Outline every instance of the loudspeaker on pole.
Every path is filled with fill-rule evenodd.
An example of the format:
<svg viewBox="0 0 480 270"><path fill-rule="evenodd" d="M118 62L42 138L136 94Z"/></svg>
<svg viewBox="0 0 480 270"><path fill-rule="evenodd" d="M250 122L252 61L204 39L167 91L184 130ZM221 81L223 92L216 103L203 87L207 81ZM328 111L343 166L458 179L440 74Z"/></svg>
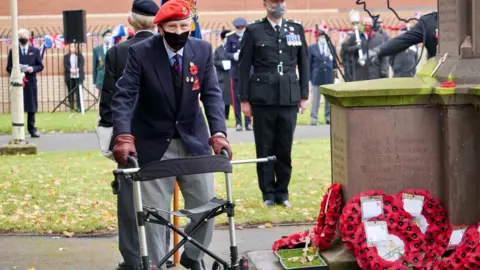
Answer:
<svg viewBox="0 0 480 270"><path fill-rule="evenodd" d="M86 20L86 10L63 10L63 16L64 42L69 44L74 43L86 43L87 39Z"/></svg>

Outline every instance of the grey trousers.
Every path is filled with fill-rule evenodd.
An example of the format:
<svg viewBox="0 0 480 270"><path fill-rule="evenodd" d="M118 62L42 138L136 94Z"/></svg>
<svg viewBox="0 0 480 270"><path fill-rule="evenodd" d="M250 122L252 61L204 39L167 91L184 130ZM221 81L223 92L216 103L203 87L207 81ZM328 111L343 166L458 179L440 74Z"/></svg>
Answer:
<svg viewBox="0 0 480 270"><path fill-rule="evenodd" d="M320 99L321 95L319 90L319 86L317 86L311 85L312 93L312 100L311 119L311 123L313 124L317 124L318 122L318 113L320 106ZM325 108L324 112L325 116L325 120L330 123L330 107L328 102L325 98Z"/></svg>
<svg viewBox="0 0 480 270"><path fill-rule="evenodd" d="M142 195L144 205L164 210L170 211L170 203L173 195L175 179L177 179L179 187L185 201L184 208L189 209L201 206L211 200L215 195L213 172L209 174L202 174L172 177L142 183ZM147 222L146 227L148 252L152 265L158 264L162 258L166 255L166 242L165 237L168 227ZM191 156L181 139L173 139L161 160L186 157ZM208 223L204 224L192 237L207 248L209 246L212 238L214 226L214 219L211 219ZM193 260L201 260L205 254L189 242L185 244L185 252L187 257ZM191 222L186 226L185 231L188 234L192 231L194 223L198 222L201 215L196 215L191 217ZM164 213L162 217L166 218L168 215ZM166 269L164 264L161 269Z"/></svg>

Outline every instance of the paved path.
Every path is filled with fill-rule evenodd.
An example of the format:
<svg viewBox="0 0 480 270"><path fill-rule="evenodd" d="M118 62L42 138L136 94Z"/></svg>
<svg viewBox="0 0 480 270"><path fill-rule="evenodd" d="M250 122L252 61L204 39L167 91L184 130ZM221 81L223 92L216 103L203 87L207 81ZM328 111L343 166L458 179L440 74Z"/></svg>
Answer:
<svg viewBox="0 0 480 270"><path fill-rule="evenodd" d="M5 270L18 269L25 270L33 268L37 270L113 270L121 259L118 249L118 241L116 237L93 238L61 238L55 239L51 237L35 236L0 236L0 270ZM264 229L250 229L240 230L236 233L239 252L241 256L255 250L269 250L274 241L284 236L313 228L310 226L287 226ZM219 229L215 231L210 250L222 258L228 261L229 257L229 235L227 230ZM206 259L206 263L211 265L212 259ZM259 268L258 270L277 270L271 269ZM255 266L249 269L256 270Z"/></svg>
<svg viewBox="0 0 480 270"><path fill-rule="evenodd" d="M41 134L41 138L35 139L27 138L30 142L34 143L38 146L38 150L43 152L48 151L89 150L95 150L99 149L96 134L94 133L58 133L54 134ZM295 139L328 138L330 137L330 126L326 125L322 125L318 126L297 126L295 134ZM233 129L228 129L229 139L231 143L253 142L254 140L253 132L247 131L238 132ZM0 135L0 146L8 143L11 139L11 135Z"/></svg>

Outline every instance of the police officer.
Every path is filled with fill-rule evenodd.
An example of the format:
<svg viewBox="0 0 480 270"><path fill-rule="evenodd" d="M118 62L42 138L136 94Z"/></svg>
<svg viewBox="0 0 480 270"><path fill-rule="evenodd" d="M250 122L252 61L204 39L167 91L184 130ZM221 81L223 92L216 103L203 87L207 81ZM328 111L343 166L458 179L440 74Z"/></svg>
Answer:
<svg viewBox="0 0 480 270"><path fill-rule="evenodd" d="M273 155L277 156L277 162L273 164L257 164L257 172L259 185L263 195L263 201L266 206L272 206L276 203L288 207L292 207L288 200L288 186L290 181L292 169L291 162L291 154L294 130L296 126L297 112L303 113L309 96L309 77L307 53L307 49L303 26L297 21L285 20L283 16L286 10L285 0L264 0L263 4L267 12L267 16L248 25L244 34L241 44L239 67L240 94L242 110L247 116L254 116L254 132L257 157L263 157ZM249 74L253 65L253 75ZM299 76L295 73L298 66Z"/></svg>
<svg viewBox="0 0 480 270"><path fill-rule="evenodd" d="M369 52L369 57L373 63L374 62L383 57L397 54L407 49L411 46L421 43L425 40L425 45L427 52L427 58L429 59L436 56L438 41L438 12L432 12L421 17L419 22L409 31L392 39Z"/></svg>
<svg viewBox="0 0 480 270"><path fill-rule="evenodd" d="M416 73L416 65L418 58L418 50L417 45L412 45L407 49L393 56L389 57L389 63L392 68L393 72L393 77L414 77ZM400 29L400 33L402 34L406 32L408 28L404 27Z"/></svg>
<svg viewBox="0 0 480 270"><path fill-rule="evenodd" d="M236 131L242 131L243 129L242 125L240 99L239 85L238 64L240 47L240 43L245 30L247 24L247 20L242 17L235 19L232 23L236 30L228 35L225 46L226 54L227 59L231 60L230 76L233 89L233 105L235 114L236 122ZM245 126L246 130L253 130L250 117L245 116Z"/></svg>

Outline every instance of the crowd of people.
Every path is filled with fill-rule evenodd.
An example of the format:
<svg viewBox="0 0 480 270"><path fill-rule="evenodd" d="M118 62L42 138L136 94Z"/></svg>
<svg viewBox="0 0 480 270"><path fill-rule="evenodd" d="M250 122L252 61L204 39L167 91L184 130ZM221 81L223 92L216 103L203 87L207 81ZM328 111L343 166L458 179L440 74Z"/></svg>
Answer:
<svg viewBox="0 0 480 270"><path fill-rule="evenodd" d="M102 33L104 43L93 50L93 82L101 94L97 133L102 153L123 168L128 165L128 157L137 156L140 166L154 161L203 155L220 154L224 149L232 159L232 148L227 138L226 120L233 106L237 131L253 130L257 157L276 156L278 162L257 164L257 177L265 207L277 205L290 208L288 189L292 173L291 152L298 114L304 114L309 98L312 102L311 125L317 125L320 105L319 86L334 83L339 77L340 62L326 31L318 31L315 43L307 47L304 28L300 22L284 18L286 5L284 0L263 0L266 17L250 23L244 18L237 18L232 23L235 30L221 32L222 45L215 49L206 41L190 37L192 18L189 4L183 0L171 0L159 7L151 0L134 0L128 21L136 32L126 41L113 46L110 29ZM373 25L371 18L365 18L358 28L359 34L353 32L341 46L341 57L346 81L354 81L387 78L390 64L395 77L414 77L418 53L416 45L427 35L427 49L431 58L436 52L430 47L437 42L431 38L432 25L436 23L436 13L424 16L427 21L404 31L399 37L392 39L382 29L381 24ZM169 211L175 179L177 180L188 208L200 207L215 196L213 174L200 174L159 180L142 183L142 193L145 204ZM133 201L132 183L124 180L117 196L118 210L119 248L124 260L117 269L142 269ZM42 71L43 67L38 49L28 45L28 31L23 29L19 31L21 69L27 75L24 90L24 107L28 115L28 130L34 138L40 136L34 127L37 98L35 74ZM159 263L168 251L171 236L164 226L147 225L147 243L152 265ZM84 80L84 57L78 53L76 44L71 44L68 53L64 56L65 82L71 92ZM202 252L192 245L187 244L179 262L188 269L205 269ZM201 244L208 246L212 238L214 224L211 220L193 236ZM72 109L80 98L76 93L69 100ZM325 104L325 117L328 125L330 105ZM6 71L12 71L11 50ZM165 266L174 266L170 260Z"/></svg>

